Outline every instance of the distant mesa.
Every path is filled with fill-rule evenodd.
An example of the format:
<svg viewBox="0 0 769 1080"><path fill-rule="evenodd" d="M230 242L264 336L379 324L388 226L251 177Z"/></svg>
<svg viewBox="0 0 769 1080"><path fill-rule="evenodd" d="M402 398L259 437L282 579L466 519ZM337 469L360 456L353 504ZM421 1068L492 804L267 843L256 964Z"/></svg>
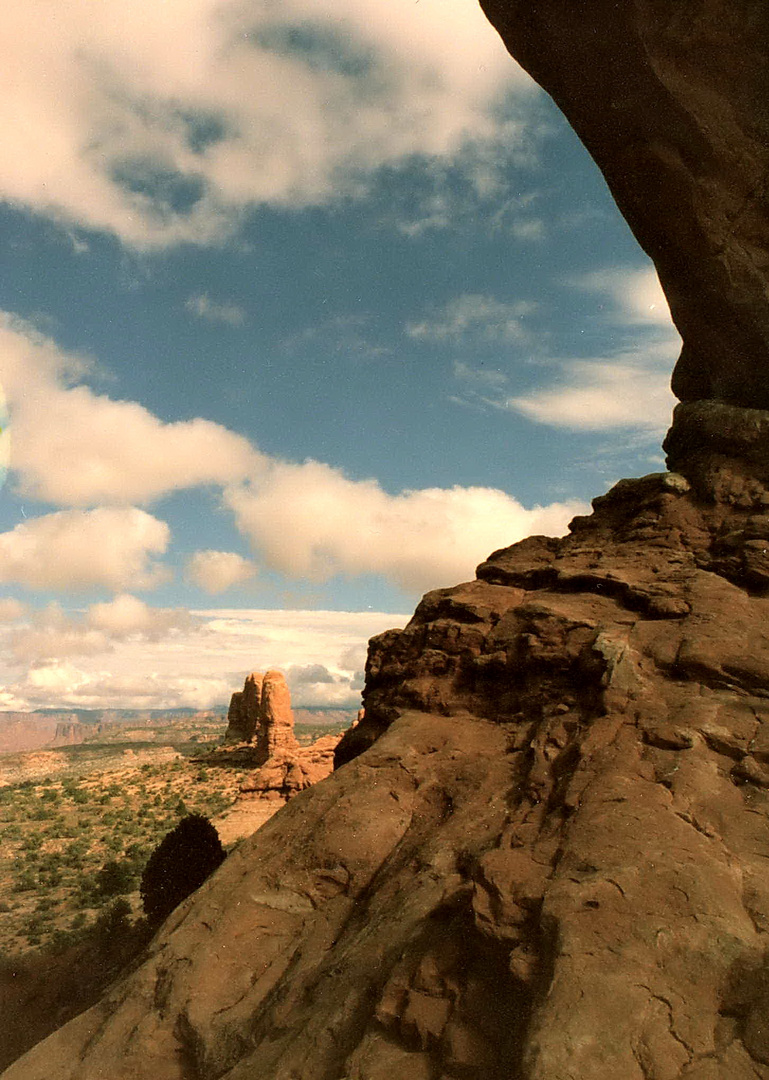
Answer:
<svg viewBox="0 0 769 1080"><path fill-rule="evenodd" d="M55 732L53 739L49 745L53 747L76 745L80 745L85 741L87 729L85 725L81 723L77 719L57 721Z"/></svg>

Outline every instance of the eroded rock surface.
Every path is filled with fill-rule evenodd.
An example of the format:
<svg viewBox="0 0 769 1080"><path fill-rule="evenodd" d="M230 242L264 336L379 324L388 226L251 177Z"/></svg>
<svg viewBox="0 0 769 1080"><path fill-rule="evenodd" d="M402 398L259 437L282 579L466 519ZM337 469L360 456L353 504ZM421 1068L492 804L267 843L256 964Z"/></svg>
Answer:
<svg viewBox="0 0 769 1080"><path fill-rule="evenodd" d="M281 671L272 670L263 675L255 671L247 677L244 691L233 693L224 745L236 742L240 744L235 750L215 750L206 760L215 765L222 753L230 758L235 753L240 765L252 767L241 785L240 795L234 804L216 818L215 823L222 842L228 845L253 833L292 797L329 775L334 766L334 753L341 736L331 735L317 739L308 746L300 746L294 734L294 720L289 688Z"/></svg>
<svg viewBox="0 0 769 1080"><path fill-rule="evenodd" d="M252 672L246 678L243 690L234 692L231 698L228 714L228 725L225 736L225 743L251 743L255 738L260 717L264 676L259 672Z"/></svg>
<svg viewBox="0 0 769 1080"><path fill-rule="evenodd" d="M427 595L407 628L375 639L368 659L365 716L339 747L337 772L290 801L167 920L143 963L96 1005L7 1070L6 1080L600 1080L769 1080L769 453L769 344L767 170L769 10L763 0L483 0L514 55L553 94L600 165L624 214L658 268L685 345L673 385L683 402L666 445L673 472L620 483L563 540L535 537L491 555L473 582Z"/></svg>
<svg viewBox="0 0 769 1080"><path fill-rule="evenodd" d="M673 390L681 400L715 399L752 408L769 408L769 213L767 209L769 162L769 6L762 0L656 0L480 0L511 53L554 98L598 163L620 208L642 246L654 260L684 345L673 379Z"/></svg>
<svg viewBox="0 0 769 1080"><path fill-rule="evenodd" d="M491 555L471 583L427 594L407 628L375 638L369 656L365 716L346 741L347 765L293 800L238 849L206 885L168 920L144 964L95 1007L8 1070L7 1080L92 1080L114 1074L138 1080L413 1080L769 1080L769 958L769 493L758 480L730 501L724 473L697 475L691 470L620 482L564 540L535 537Z"/></svg>
<svg viewBox="0 0 769 1080"><path fill-rule="evenodd" d="M261 763L284 755L296 753L299 747L294 735L294 721L291 705L290 692L283 675L280 671L270 670L263 678L258 725L256 731L256 741L257 757Z"/></svg>

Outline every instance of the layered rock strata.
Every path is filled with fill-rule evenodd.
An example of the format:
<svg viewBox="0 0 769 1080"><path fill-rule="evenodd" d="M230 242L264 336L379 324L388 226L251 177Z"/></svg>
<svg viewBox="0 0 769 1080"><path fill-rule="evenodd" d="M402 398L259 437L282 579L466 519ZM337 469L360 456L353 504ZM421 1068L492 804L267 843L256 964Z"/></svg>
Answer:
<svg viewBox="0 0 769 1080"><path fill-rule="evenodd" d="M9 1070L6 1080L91 1080L117 1074L150 1080L393 1080L769 1080L769 936L769 492L757 479L750 493L724 499L725 477L689 471L620 482L563 540L535 537L491 555L473 582L426 595L407 629L373 639L368 665L365 716L345 745L348 762L320 785L297 796L227 860L221 870L166 923L143 965L103 1000Z"/></svg>
<svg viewBox="0 0 769 1080"><path fill-rule="evenodd" d="M681 400L715 399L750 408L769 409L769 215L767 211L769 160L769 6L762 0L606 0L480 0L513 56L553 96L602 170L613 195L641 245L654 260L684 346L673 377L673 390Z"/></svg>

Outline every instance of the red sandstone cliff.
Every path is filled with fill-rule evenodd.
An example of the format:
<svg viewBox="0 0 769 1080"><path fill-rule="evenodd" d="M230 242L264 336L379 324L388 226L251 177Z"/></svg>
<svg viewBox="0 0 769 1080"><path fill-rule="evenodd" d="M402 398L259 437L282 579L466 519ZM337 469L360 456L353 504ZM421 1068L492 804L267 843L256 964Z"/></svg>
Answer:
<svg viewBox="0 0 769 1080"><path fill-rule="evenodd" d="M339 749L339 771L291 801L168 919L142 964L95 1006L9 1069L6 1080L602 1080L769 1080L769 412L769 310L766 195L769 17L764 0L594 0L483 0L512 51L555 96L601 165L624 213L658 266L685 344L674 384L683 400L667 443L673 472L620 483L562 541L535 537L490 556L473 582L427 595L406 630L375 638L368 659L365 718Z"/></svg>

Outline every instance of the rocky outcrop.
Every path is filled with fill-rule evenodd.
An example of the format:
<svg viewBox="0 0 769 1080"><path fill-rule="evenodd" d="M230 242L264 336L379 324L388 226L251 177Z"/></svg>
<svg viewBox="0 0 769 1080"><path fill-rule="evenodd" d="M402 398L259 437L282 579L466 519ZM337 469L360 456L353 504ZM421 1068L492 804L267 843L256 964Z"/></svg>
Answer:
<svg viewBox="0 0 769 1080"><path fill-rule="evenodd" d="M56 747L67 745L77 745L81 744L85 741L86 727L77 720L70 721L57 721L53 741L52 739L51 746Z"/></svg>
<svg viewBox="0 0 769 1080"><path fill-rule="evenodd" d="M562 539L534 537L490 555L472 582L426 595L408 626L373 640L368 659L364 717L340 745L337 772L289 802L168 919L143 961L98 1004L9 1069L5 1080L298 1080L769 1080L769 599L768 356L766 169L768 11L762 0L594 0L483 0L511 50L560 103L601 166L634 231L657 264L685 345L674 384L682 402L666 444L672 471L618 484Z"/></svg>
<svg viewBox="0 0 769 1080"><path fill-rule="evenodd" d="M243 691L235 691L231 698L228 714L228 724L225 736L225 743L249 743L253 741L256 735L262 704L262 689L264 676L258 672L253 672L246 677Z"/></svg>
<svg viewBox="0 0 769 1080"><path fill-rule="evenodd" d="M740 500L724 499L726 474L690 471L621 482L563 540L535 537L491 555L473 582L426 595L407 629L374 638L368 660L365 716L346 742L347 764L318 786L297 796L230 857L218 873L167 922L144 964L102 1002L9 1070L6 1080L95 1080L119 1067L136 1079L306 1080L434 1080L769 1080L767 1029L769 895L769 582L756 573L757 540L769 535L769 490L755 477L751 496L739 478Z"/></svg>
<svg viewBox="0 0 769 1080"><path fill-rule="evenodd" d="M291 705L290 693L283 674L279 671L271 670L266 673L263 681L259 719L256 735L257 762L262 763L283 756L294 754L300 749L294 735L294 721Z"/></svg>
<svg viewBox="0 0 769 1080"><path fill-rule="evenodd" d="M566 0L480 0L511 53L551 95L564 112L601 169L620 208L643 248L654 260L684 347L673 378L673 390L681 400L715 399L751 408L769 409L769 297L766 286L769 263L769 216L767 212L767 177L769 173L769 6L762 0L592 0L587 4Z"/></svg>
<svg viewBox="0 0 769 1080"><path fill-rule="evenodd" d="M233 694L225 743L236 741L241 744L237 749L216 751L206 759L215 765L221 754L236 755L240 765L249 768L235 803L214 820L223 843L229 845L256 831L289 799L329 775L333 769L334 753L340 737L336 734L322 737L305 747L299 746L294 733L294 720L289 689L281 671L271 670L264 675L253 673L247 677L244 691ZM241 719L247 714L257 716L253 727ZM247 730L251 731L250 740L236 737ZM257 686L259 690L258 704L254 704Z"/></svg>
<svg viewBox="0 0 769 1080"><path fill-rule="evenodd" d="M260 765L275 757L296 752L299 748L294 735L294 721L289 690L282 673L272 669L265 674L253 672L247 676L243 690L233 693L228 712L228 724L224 740L226 744L239 743L255 743L256 749L255 763Z"/></svg>

